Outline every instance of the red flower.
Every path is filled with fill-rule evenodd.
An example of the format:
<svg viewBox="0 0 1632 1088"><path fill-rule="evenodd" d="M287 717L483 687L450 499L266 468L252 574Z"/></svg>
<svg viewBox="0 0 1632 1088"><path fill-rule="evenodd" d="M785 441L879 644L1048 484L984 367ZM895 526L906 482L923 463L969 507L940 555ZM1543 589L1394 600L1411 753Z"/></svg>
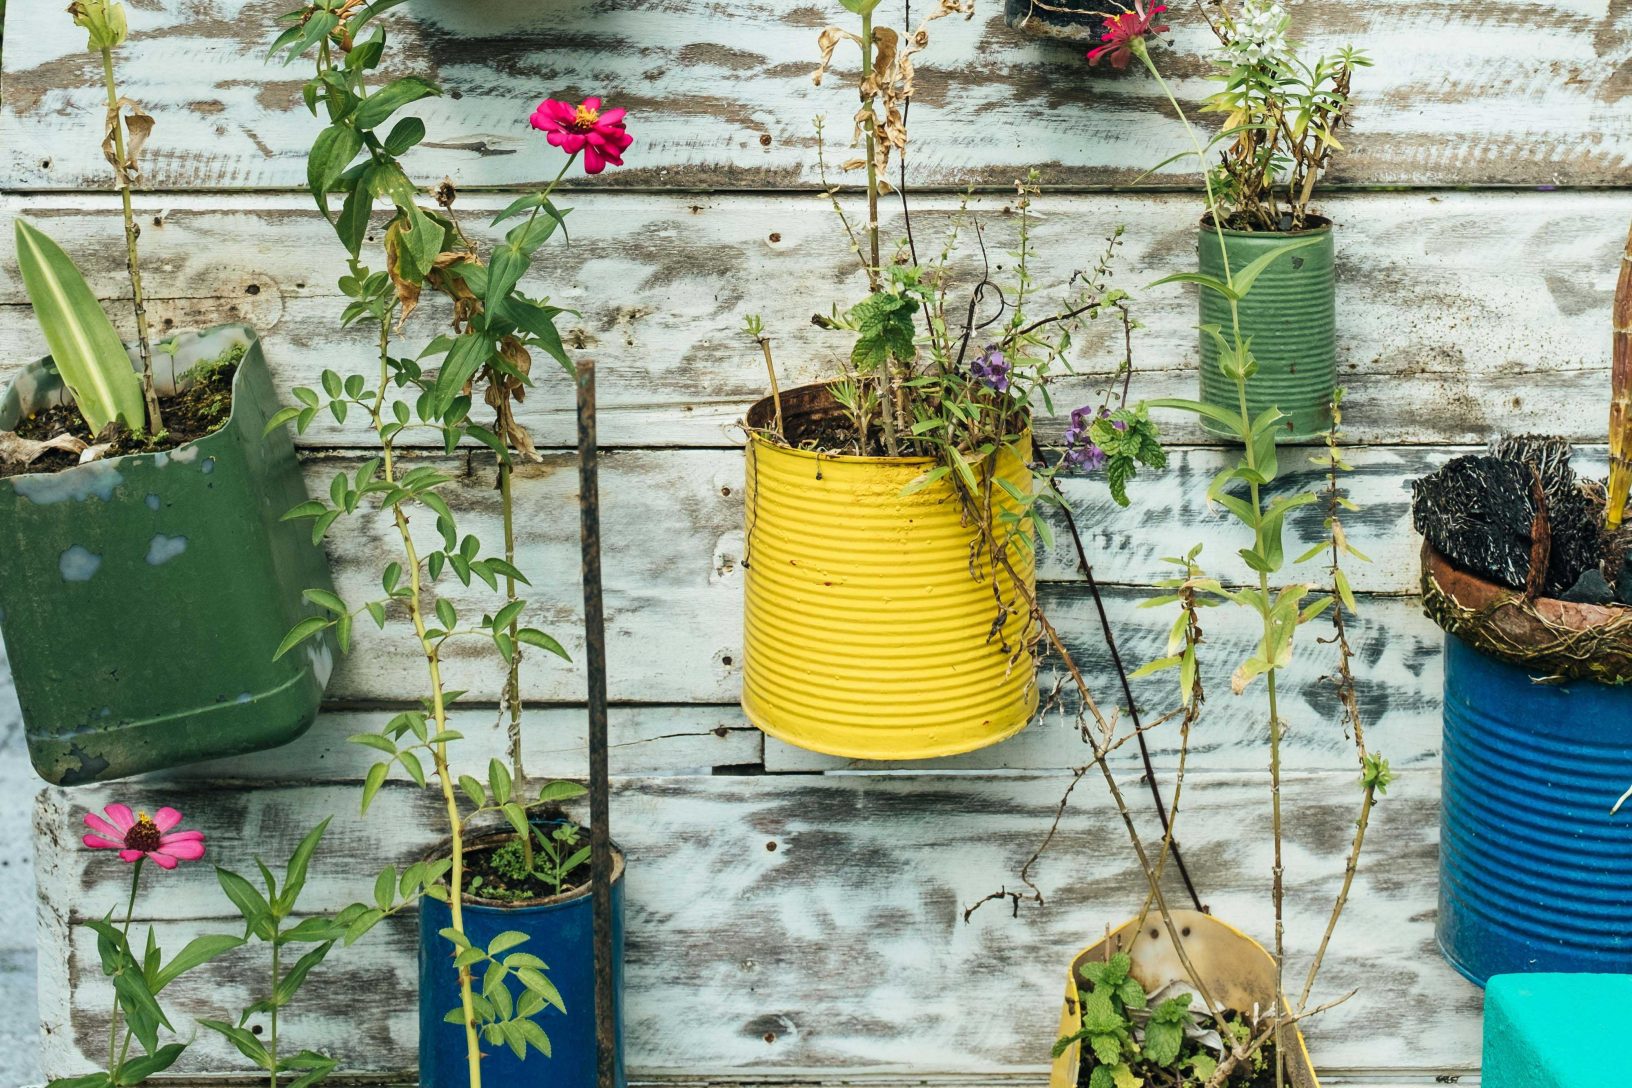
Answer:
<svg viewBox="0 0 1632 1088"><path fill-rule="evenodd" d="M164 869L174 869L180 861L193 861L204 857L204 833L194 830L172 832L182 817L177 810L168 807L160 808L151 818L145 813L134 814L128 806L115 803L107 806L102 815L86 813L83 821L94 833L84 835L82 842L91 849L118 849L120 859L130 864L147 857Z"/></svg>
<svg viewBox="0 0 1632 1088"><path fill-rule="evenodd" d="M1112 66L1119 70L1126 69L1131 59L1133 43L1144 39L1147 34L1165 33L1171 28L1167 25L1152 25L1154 19L1167 10L1164 4L1155 4L1147 12L1144 0L1134 0L1134 9L1117 15L1103 15L1107 25L1101 40L1106 43L1089 51L1086 55L1090 64L1095 65L1108 52Z"/></svg>
<svg viewBox="0 0 1632 1088"><path fill-rule="evenodd" d="M602 110L602 99L590 96L576 107L567 102L549 99L543 100L531 116L530 122L533 127L548 134L548 142L572 156L583 152L586 174L599 174L607 164L622 166L622 153L632 144L632 138L625 130L625 109Z"/></svg>

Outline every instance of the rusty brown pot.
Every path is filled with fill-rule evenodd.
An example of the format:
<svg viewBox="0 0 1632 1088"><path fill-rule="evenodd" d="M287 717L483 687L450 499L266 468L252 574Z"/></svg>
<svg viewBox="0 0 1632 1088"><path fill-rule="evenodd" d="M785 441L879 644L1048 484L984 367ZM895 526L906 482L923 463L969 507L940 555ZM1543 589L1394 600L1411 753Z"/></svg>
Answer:
<svg viewBox="0 0 1632 1088"><path fill-rule="evenodd" d="M1421 585L1425 612L1441 627L1489 656L1560 679L1589 679L1608 684L1632 683L1632 607L1569 602L1544 597L1528 600L1525 594L1460 570L1425 541L1423 546Z"/></svg>

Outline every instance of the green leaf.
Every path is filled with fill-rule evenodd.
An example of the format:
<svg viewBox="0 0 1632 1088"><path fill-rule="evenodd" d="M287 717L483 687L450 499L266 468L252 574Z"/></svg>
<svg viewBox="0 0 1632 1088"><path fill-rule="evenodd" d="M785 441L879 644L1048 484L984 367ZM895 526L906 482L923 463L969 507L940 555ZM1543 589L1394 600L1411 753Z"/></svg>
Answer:
<svg viewBox="0 0 1632 1088"><path fill-rule="evenodd" d="M286 636L275 652L273 660L277 660L302 643L330 626L332 621L327 618L319 616L306 618L295 625Z"/></svg>
<svg viewBox="0 0 1632 1088"><path fill-rule="evenodd" d="M510 773L499 759L492 758L489 765L489 787L494 803L501 806L510 800L512 784Z"/></svg>
<svg viewBox="0 0 1632 1088"><path fill-rule="evenodd" d="M564 1014L567 1008L558 990L543 973L536 969L524 966L516 971L516 976L527 989L537 994Z"/></svg>
<svg viewBox="0 0 1632 1088"><path fill-rule="evenodd" d="M325 942L310 950L297 961L279 981L272 997L273 1003L278 1007L285 1006L303 984L308 973L324 959L333 946L332 942Z"/></svg>
<svg viewBox="0 0 1632 1088"><path fill-rule="evenodd" d="M54 1079L48 1083L47 1088L111 1088L112 1082L104 1071L76 1077Z"/></svg>
<svg viewBox="0 0 1632 1088"><path fill-rule="evenodd" d="M252 932L264 940L270 940L273 933L270 918L270 907L263 895L247 880L234 872L218 866L216 870L218 881L224 893L240 912L246 923L246 935Z"/></svg>
<svg viewBox="0 0 1632 1088"><path fill-rule="evenodd" d="M140 434L146 430L145 408L140 380L114 327L71 259L53 240L20 217L14 223L17 258L26 291L56 367L93 435L99 434L111 421L119 420Z"/></svg>
<svg viewBox="0 0 1632 1088"><path fill-rule="evenodd" d="M302 594L303 598L308 601L335 613L346 613L348 609L343 600L333 593L322 589L307 589Z"/></svg>
<svg viewBox="0 0 1632 1088"><path fill-rule="evenodd" d="M152 984L152 990L155 995L184 973L244 944L243 939L227 935L216 934L199 936L190 941L170 962L157 972Z"/></svg>
<svg viewBox="0 0 1632 1088"><path fill-rule="evenodd" d="M254 1034L249 1030L220 1020L202 1019L199 1024L224 1036L247 1058L263 1069L271 1072L273 1065L269 1053Z"/></svg>
<svg viewBox="0 0 1632 1088"><path fill-rule="evenodd" d="M585 786L577 782L561 780L557 780L548 783L541 789L537 799L537 804L547 804L575 798L585 795L588 791Z"/></svg>
<svg viewBox="0 0 1632 1088"><path fill-rule="evenodd" d="M326 217L330 215L328 195L363 147L363 138L355 128L344 124L336 124L324 129L317 137L308 155L307 174L308 187Z"/></svg>
<svg viewBox="0 0 1632 1088"><path fill-rule="evenodd" d="M150 1053L158 1049L158 1026L174 1029L164 1014L146 981L137 970L124 970L114 976L113 982L119 1006L124 1010L131 1030L146 1051Z"/></svg>
<svg viewBox="0 0 1632 1088"><path fill-rule="evenodd" d="M366 775L362 791L361 807L360 811L365 814L378 791L383 785L389 772L390 764L383 762L372 764Z"/></svg>
<svg viewBox="0 0 1632 1088"><path fill-rule="evenodd" d="M434 403L438 406L439 412L445 409L473 377L491 354L491 344L484 334L473 331L460 335L444 359L436 379Z"/></svg>
<svg viewBox="0 0 1632 1088"><path fill-rule="evenodd" d="M1214 277L1200 272L1184 272L1170 275L1151 282L1145 286L1147 290L1173 283L1194 283L1211 290L1233 301L1240 301L1241 291Z"/></svg>
<svg viewBox="0 0 1632 1088"><path fill-rule="evenodd" d="M426 127L423 121L417 117L408 117L398 121L384 141L384 147L387 153L394 157L400 156L422 141L426 135Z"/></svg>
<svg viewBox="0 0 1632 1088"><path fill-rule="evenodd" d="M148 1055L127 1060L119 1072L113 1083L121 1088L139 1085L151 1077L165 1070L175 1063L186 1049L187 1043L168 1043Z"/></svg>
<svg viewBox="0 0 1632 1088"><path fill-rule="evenodd" d="M339 216L334 223L337 235L353 258L358 258L370 222L373 204L372 194L365 176L359 176L354 182L343 203Z"/></svg>
<svg viewBox="0 0 1632 1088"><path fill-rule="evenodd" d="M366 130L374 129L388 120L399 108L427 97L438 96L443 92L437 86L417 77L410 76L395 80L368 97L357 109L354 120L357 127Z"/></svg>
<svg viewBox="0 0 1632 1088"><path fill-rule="evenodd" d="M488 943L486 951L488 956L495 957L509 950L527 942L528 938L527 934L519 931L505 931L497 935Z"/></svg>
<svg viewBox="0 0 1632 1088"><path fill-rule="evenodd" d="M1306 238L1285 243L1261 255L1233 276L1233 281L1237 298L1246 298L1257 278L1273 263L1295 251L1320 244L1324 241L1324 237L1318 234Z"/></svg>
<svg viewBox="0 0 1632 1088"><path fill-rule="evenodd" d="M554 638L539 630L532 628L522 628L517 633L516 637L520 642L545 650L558 656L564 660L571 661L570 655Z"/></svg>
<svg viewBox="0 0 1632 1088"><path fill-rule="evenodd" d="M499 301L510 295L528 269L531 259L515 243L496 247L489 262L484 304L490 309L495 308Z"/></svg>
<svg viewBox="0 0 1632 1088"><path fill-rule="evenodd" d="M293 853L286 869L283 894L279 898L280 913L286 915L292 911L305 882L310 860L321 840L332 818L326 817L305 835Z"/></svg>

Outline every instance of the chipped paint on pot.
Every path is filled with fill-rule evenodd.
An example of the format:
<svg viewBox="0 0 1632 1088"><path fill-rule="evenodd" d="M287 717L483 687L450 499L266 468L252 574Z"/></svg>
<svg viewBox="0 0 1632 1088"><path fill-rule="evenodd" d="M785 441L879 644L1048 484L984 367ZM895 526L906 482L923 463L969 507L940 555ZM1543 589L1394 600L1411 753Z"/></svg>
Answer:
<svg viewBox="0 0 1632 1088"><path fill-rule="evenodd" d="M596 1031L592 885L587 883L560 896L509 904L465 895L462 911L464 930L471 942L485 947L502 932L524 932L529 940L513 950L538 956L548 965L545 975L560 993L566 1012L547 1006L536 1018L552 1044L549 1058L531 1049L519 1060L505 1043L483 1040L483 1082L510 1088L597 1088L598 1058ZM463 1023L447 1023L445 1016L460 1004L459 987L448 941L439 934L453 923L449 906L428 896L420 900L419 981L419 1085L423 1088L464 1088L468 1084L467 1045ZM612 942L614 1017L614 1085L621 1088L628 1082L623 1059L624 855L613 843ZM466 855L515 838L508 830L467 842ZM522 987L507 982L516 998ZM554 822L539 820L537 826L553 826ZM447 856L446 844L438 856Z"/></svg>
<svg viewBox="0 0 1632 1088"><path fill-rule="evenodd" d="M279 642L297 621L315 610L301 598L307 588L333 589L327 561L305 522L282 522L282 514L308 498L291 439L284 429L262 435L279 402L257 337L247 326L230 325L180 337L176 357L155 359L161 394L174 391L178 375L240 343L247 348L234 378L231 417L218 431L174 450L108 459L61 471L0 479L0 618L32 761L40 776L58 785L97 781L277 746L302 735L316 715L334 653L326 635L311 650L271 660ZM25 367L0 400L0 429L12 429L25 414L68 401L49 358Z"/></svg>

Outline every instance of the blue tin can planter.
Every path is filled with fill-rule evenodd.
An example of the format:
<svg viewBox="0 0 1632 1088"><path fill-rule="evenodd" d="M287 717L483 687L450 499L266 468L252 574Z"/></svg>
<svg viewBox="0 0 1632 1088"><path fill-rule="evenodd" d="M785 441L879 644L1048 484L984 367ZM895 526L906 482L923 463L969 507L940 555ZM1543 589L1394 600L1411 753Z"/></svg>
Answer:
<svg viewBox="0 0 1632 1088"><path fill-rule="evenodd" d="M1632 686L1612 686L1587 678L1539 685L1536 671L1489 657L1454 635L1446 636L1438 942L1449 963L1480 986L1492 975L1527 972L1632 973L1632 811L1610 812L1632 779Z"/></svg>
<svg viewBox="0 0 1632 1088"><path fill-rule="evenodd" d="M591 887L587 884L558 898L503 904L466 896L463 908L464 930L472 942L485 947L496 935L510 930L528 934L528 941L515 949L536 955L547 964L546 975L561 993L566 1014L548 1005L536 1019L551 1040L550 1058L530 1049L522 1060L506 1045L483 1042L482 1072L485 1084L510 1088L596 1088L598 1071L595 1014ZM439 932L453 924L449 905L427 897L421 900L419 958L419 1088L460 1088L468 1083L466 1040L463 1025L445 1022L448 1011L459 1006L459 989L450 943ZM623 1059L623 854L614 845L614 873L612 890L616 1084L627 1084ZM490 849L513 837L509 832L469 844L467 851Z"/></svg>
<svg viewBox="0 0 1632 1088"><path fill-rule="evenodd" d="M1457 569L1425 543L1421 585L1425 610L1446 632L1438 944L1451 965L1480 986L1495 974L1534 972L1632 972L1632 807L1611 813L1632 778L1632 608L1574 603L1522 594Z"/></svg>

